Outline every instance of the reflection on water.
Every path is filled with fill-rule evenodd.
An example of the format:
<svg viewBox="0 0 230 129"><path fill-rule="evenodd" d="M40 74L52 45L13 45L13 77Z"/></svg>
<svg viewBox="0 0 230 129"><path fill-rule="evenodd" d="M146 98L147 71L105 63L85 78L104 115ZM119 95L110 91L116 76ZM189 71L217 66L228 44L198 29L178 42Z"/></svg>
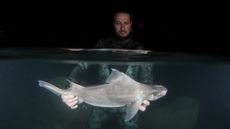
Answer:
<svg viewBox="0 0 230 129"><path fill-rule="evenodd" d="M62 88L67 88L69 84L65 81L70 75L75 66L81 63L100 66L108 64L114 67L127 67L131 65L141 66L150 64L154 66L152 73L153 83L164 85L168 90L167 95L161 99L152 102L145 112L139 112L137 124L139 129L166 129L170 128L177 129L229 129L228 123L230 112L230 103L229 99L230 83L229 77L230 69L230 63L224 58L217 58L190 56L183 55L178 56L169 54L157 55L153 58L154 55L125 55L125 58L117 58L125 54L122 53L117 54L107 53L105 54L101 53L96 57L95 53L91 54L82 52L74 58L72 56L78 53L61 52L49 53L51 56L39 55L39 51L24 53L16 58L12 51L11 54L5 52L1 55L0 64L0 125L0 129L20 129L25 128L32 129L85 129L89 127L89 123L90 117L95 109L95 107L82 103L77 109L73 110L66 106L59 97L44 89L38 86L37 80L45 80L53 83ZM109 112L111 117L106 120L103 123L101 128L125 128L119 125L120 121L116 117L119 113L114 113ZM86 85L98 84L98 79L92 70L87 75L81 76L92 81L90 82L80 82ZM108 56L113 55L115 59L109 60ZM104 116L98 116L99 119ZM79 60L75 59L79 56ZM59 54L63 55L58 57ZM29 53L32 55L27 55Z"/></svg>

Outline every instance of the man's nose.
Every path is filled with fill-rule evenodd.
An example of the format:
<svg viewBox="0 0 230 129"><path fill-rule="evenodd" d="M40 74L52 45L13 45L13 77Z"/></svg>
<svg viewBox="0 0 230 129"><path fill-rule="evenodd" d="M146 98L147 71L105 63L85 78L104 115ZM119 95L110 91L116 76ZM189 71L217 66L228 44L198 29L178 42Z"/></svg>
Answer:
<svg viewBox="0 0 230 129"><path fill-rule="evenodd" d="M125 30L125 26L123 25L121 25L121 30L124 31Z"/></svg>

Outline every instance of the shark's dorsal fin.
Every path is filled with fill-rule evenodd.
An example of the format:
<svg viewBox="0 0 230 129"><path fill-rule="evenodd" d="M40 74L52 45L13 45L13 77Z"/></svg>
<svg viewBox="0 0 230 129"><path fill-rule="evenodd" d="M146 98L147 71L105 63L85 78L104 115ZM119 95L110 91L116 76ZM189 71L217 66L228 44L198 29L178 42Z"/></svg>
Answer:
<svg viewBox="0 0 230 129"><path fill-rule="evenodd" d="M124 83L122 84L126 83L130 83L128 84L133 83L137 83L137 82L125 74L124 73L112 68L112 71L108 78L107 77L106 83Z"/></svg>
<svg viewBox="0 0 230 129"><path fill-rule="evenodd" d="M66 79L69 83L70 84L70 88L75 88L80 89L84 88L84 87L71 81L67 79Z"/></svg>

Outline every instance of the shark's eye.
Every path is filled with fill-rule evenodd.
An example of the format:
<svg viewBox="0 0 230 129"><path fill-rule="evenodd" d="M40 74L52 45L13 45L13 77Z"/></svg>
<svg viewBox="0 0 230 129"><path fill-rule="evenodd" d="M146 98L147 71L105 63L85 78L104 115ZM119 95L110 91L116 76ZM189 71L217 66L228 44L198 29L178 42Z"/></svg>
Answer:
<svg viewBox="0 0 230 129"><path fill-rule="evenodd" d="M154 97L154 95L152 93L150 97L151 97L152 100Z"/></svg>

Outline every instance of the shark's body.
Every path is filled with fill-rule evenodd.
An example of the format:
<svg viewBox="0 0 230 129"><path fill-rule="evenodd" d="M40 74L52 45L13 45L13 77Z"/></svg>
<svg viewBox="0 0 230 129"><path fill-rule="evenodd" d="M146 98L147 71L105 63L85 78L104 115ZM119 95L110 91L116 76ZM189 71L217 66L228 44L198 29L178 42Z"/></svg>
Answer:
<svg viewBox="0 0 230 129"><path fill-rule="evenodd" d="M166 94L167 90L166 88L160 85L156 85L150 86L137 82L125 74L115 69L112 69L112 72L106 81L106 84L88 87L84 87L70 81L69 80L70 86L70 88L65 90L59 88L47 82L39 80L39 85L53 92L58 95L65 94L72 94L79 97L79 103L84 102L91 105L95 106L104 107L118 107L127 106L125 121L128 121L133 118L138 111L139 108L143 100L154 100L158 99Z"/></svg>

